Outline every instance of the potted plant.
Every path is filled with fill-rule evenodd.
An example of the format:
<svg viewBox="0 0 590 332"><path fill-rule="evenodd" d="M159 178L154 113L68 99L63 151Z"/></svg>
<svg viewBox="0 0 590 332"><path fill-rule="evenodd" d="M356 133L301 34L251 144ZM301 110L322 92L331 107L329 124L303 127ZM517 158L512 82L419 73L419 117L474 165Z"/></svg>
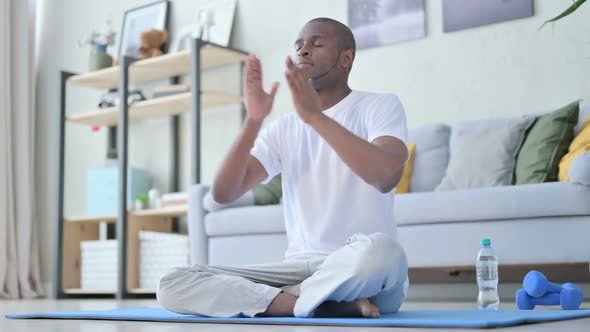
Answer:
<svg viewBox="0 0 590 332"><path fill-rule="evenodd" d="M137 196L135 202L134 210L142 210L147 207L146 206L148 201L148 194L146 193L142 193Z"/></svg>
<svg viewBox="0 0 590 332"><path fill-rule="evenodd" d="M571 5L563 12L557 16L547 21L543 24L543 26L548 23L555 22L571 14L577 10L581 5L585 3L586 0L573 0Z"/></svg>
<svg viewBox="0 0 590 332"><path fill-rule="evenodd" d="M116 35L112 27L112 22L109 18L102 26L88 34L78 41L78 46L82 47L89 44L93 48L90 55L89 62L89 70L92 71L101 69L111 67L114 59L106 52L108 46L112 46Z"/></svg>

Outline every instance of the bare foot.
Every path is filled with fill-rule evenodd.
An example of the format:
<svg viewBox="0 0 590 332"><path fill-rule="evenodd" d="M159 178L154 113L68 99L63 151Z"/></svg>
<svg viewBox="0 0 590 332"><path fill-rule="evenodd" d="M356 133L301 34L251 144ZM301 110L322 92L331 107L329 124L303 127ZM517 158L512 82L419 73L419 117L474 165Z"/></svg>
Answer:
<svg viewBox="0 0 590 332"><path fill-rule="evenodd" d="M282 288L285 293L290 294L296 297L299 297L300 295L300 288L301 284L296 284L298 285L293 285L283 286Z"/></svg>
<svg viewBox="0 0 590 332"><path fill-rule="evenodd" d="M337 302L331 301L325 302L316 309L314 313L314 317L355 317L374 318L378 318L380 315L379 309L365 298L364 299L360 299L350 302Z"/></svg>

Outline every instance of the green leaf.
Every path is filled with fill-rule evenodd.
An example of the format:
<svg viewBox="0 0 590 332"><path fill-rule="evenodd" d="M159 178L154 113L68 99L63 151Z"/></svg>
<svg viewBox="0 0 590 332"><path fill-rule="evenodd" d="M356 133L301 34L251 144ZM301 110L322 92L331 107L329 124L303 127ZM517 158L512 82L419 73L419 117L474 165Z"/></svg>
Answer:
<svg viewBox="0 0 590 332"><path fill-rule="evenodd" d="M563 12L559 15L545 22L541 27L541 28L546 24L551 22L555 22L571 14L579 8L586 0L573 0L573 4Z"/></svg>

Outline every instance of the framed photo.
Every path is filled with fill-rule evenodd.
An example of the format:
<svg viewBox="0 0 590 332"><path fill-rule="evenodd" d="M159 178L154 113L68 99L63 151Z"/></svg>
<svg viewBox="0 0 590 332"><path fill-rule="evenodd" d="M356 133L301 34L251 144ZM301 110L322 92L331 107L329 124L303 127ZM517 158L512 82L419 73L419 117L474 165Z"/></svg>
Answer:
<svg viewBox="0 0 590 332"><path fill-rule="evenodd" d="M483 1L463 0L443 0L443 10L444 32L450 32L490 24L516 19L533 16L533 0L487 0Z"/></svg>
<svg viewBox="0 0 590 332"><path fill-rule="evenodd" d="M177 52L190 47L190 38L198 38L222 46L229 46L233 22L236 9L236 0L209 0L196 8L192 24L180 28L178 33L174 37L169 49L170 52Z"/></svg>
<svg viewBox="0 0 590 332"><path fill-rule="evenodd" d="M364 49L382 46L399 42L421 38L425 36L425 17L424 0L348 0L348 18L349 26L354 35L356 43L358 49Z"/></svg>
<svg viewBox="0 0 590 332"><path fill-rule="evenodd" d="M123 25L121 32L121 41L119 47L119 57L126 56L137 57L140 46L140 37L141 33L152 29L163 30L168 30L169 16L169 8L170 4L168 0L164 0L149 4L126 11L124 16ZM166 42L162 47L162 51L165 53L167 45Z"/></svg>
<svg viewBox="0 0 590 332"><path fill-rule="evenodd" d="M196 19L200 27L199 35L204 40L206 40L222 46L229 46L229 44L236 6L236 0L209 0L197 8Z"/></svg>

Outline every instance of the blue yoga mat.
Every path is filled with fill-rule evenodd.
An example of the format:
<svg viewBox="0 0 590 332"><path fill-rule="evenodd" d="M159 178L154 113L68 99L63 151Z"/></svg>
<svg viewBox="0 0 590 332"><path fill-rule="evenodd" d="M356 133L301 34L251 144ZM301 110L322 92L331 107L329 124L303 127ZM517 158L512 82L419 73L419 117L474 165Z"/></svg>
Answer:
<svg viewBox="0 0 590 332"><path fill-rule="evenodd" d="M269 318L217 318L180 314L160 308L144 307L135 307L96 311L67 311L44 313L6 314L6 318L25 319L34 318L57 319L84 319L117 320L208 323L243 324L266 324L361 326L454 327L465 327L480 328L510 326L528 323L555 321L579 318L590 317L590 310L574 310L570 311L556 310L533 310L529 311L509 310L488 311L484 310L404 310L394 314L386 314L377 319L359 318L293 318L289 317Z"/></svg>

